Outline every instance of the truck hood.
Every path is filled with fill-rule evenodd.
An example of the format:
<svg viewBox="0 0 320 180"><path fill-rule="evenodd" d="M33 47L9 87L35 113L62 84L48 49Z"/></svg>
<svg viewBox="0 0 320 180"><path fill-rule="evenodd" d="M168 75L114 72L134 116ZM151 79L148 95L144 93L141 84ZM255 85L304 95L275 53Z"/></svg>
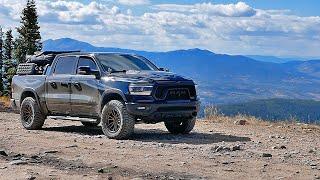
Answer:
<svg viewBox="0 0 320 180"><path fill-rule="evenodd" d="M119 78L123 80L132 82L141 81L146 81L150 82L159 81L192 81L192 80L176 74L175 73L160 71L128 71L125 73L115 73L111 75L118 78Z"/></svg>

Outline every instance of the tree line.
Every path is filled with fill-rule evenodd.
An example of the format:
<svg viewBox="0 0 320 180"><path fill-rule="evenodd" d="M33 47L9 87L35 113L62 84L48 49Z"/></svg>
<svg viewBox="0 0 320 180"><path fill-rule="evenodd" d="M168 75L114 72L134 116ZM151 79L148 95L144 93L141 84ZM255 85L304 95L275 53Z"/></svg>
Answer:
<svg viewBox="0 0 320 180"><path fill-rule="evenodd" d="M12 79L16 72L18 64L26 62L26 56L31 55L38 51L41 51L42 47L41 39L40 28L38 21L38 17L35 0L27 0L26 4L21 13L20 26L15 28L14 30L9 28L5 33L3 30L4 26L0 25L0 96L9 96L11 93L11 85ZM12 36L16 32L16 37Z"/></svg>

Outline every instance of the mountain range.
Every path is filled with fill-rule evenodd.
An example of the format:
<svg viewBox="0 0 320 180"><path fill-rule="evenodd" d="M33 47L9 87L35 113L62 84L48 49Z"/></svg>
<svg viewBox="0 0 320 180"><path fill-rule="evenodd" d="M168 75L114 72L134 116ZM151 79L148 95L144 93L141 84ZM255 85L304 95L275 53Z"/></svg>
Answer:
<svg viewBox="0 0 320 180"><path fill-rule="evenodd" d="M254 55L244 55L247 57L260 61L266 62L283 63L293 61L303 61L307 60L305 58L297 57L292 58L282 57L270 56Z"/></svg>
<svg viewBox="0 0 320 180"><path fill-rule="evenodd" d="M164 52L153 52L107 47L97 47L88 43L68 38L64 38L54 40L50 39L43 42L43 50L63 51L70 50L78 50L90 52L122 52L138 54L146 57L160 67L165 67L172 71L194 79L198 85L198 89L201 99L204 104L224 104L237 103L260 99L276 98L301 99L307 99L320 100L320 91L318 87L320 87L320 60L313 60L305 61L289 59L284 59L268 56L252 56L217 54L207 50L197 49L180 50Z"/></svg>

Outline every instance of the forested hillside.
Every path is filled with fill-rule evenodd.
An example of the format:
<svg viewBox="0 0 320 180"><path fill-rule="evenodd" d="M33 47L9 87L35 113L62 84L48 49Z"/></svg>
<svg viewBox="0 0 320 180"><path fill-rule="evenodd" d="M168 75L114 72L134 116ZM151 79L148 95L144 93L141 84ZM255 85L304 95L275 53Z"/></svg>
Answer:
<svg viewBox="0 0 320 180"><path fill-rule="evenodd" d="M229 105L224 105L218 106L219 113L232 116L240 114L248 115L258 117L264 119L277 121L278 120L291 120L304 122L311 123L320 123L320 102L312 100L287 99L286 99L268 99L264 100L258 100L245 103L241 103Z"/></svg>

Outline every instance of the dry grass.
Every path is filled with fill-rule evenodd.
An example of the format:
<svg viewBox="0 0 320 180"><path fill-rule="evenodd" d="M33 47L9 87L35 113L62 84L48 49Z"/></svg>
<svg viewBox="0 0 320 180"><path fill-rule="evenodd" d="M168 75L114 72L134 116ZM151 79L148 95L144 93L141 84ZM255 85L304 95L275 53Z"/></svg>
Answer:
<svg viewBox="0 0 320 180"><path fill-rule="evenodd" d="M214 106L207 106L205 110L205 116L204 121L208 123L220 123L235 124L233 123L240 120L244 120L246 121L246 125L250 125L257 126L255 125L262 126L271 126L281 128L291 129L296 131L297 130L301 130L305 132L320 132L320 126L315 124L313 124L299 123L296 118L295 120L294 118L288 120L278 121L273 122L257 118L253 116L250 116L239 114L236 116L227 116L219 112L217 108Z"/></svg>
<svg viewBox="0 0 320 180"><path fill-rule="evenodd" d="M233 123L240 120L245 120L246 122L246 124L253 125L270 125L271 123L272 122L265 121L261 119L251 116L242 115L240 114L236 116L232 117L230 116L226 116L222 114L218 115L205 117L205 121L216 123Z"/></svg>
<svg viewBox="0 0 320 180"><path fill-rule="evenodd" d="M257 118L253 116L250 116L239 114L238 115L233 117L224 115L225 114L220 113L216 106L207 106L205 109L205 120L209 122L220 123L234 123L235 121L244 120L245 120L247 124L256 125L268 125L271 123L258 118Z"/></svg>
<svg viewBox="0 0 320 180"><path fill-rule="evenodd" d="M10 97L6 96L1 96L0 98L0 102L1 106L3 106L7 108L10 107Z"/></svg>

